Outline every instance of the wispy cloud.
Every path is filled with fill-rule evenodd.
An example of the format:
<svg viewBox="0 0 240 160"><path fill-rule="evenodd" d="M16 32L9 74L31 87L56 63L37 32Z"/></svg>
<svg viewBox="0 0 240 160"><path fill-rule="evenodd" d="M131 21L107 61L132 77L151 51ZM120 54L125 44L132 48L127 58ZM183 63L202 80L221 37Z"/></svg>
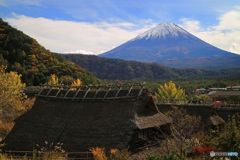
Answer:
<svg viewBox="0 0 240 160"><path fill-rule="evenodd" d="M92 1L87 0L83 0L79 1L80 0L75 0L61 1L59 4L59 0L52 0L52 2L56 8L60 9L63 12L77 19L84 21L93 21L98 22L96 21L101 21L105 20L105 21L118 16L119 18L118 14L122 13L122 10L110 0L90 0Z"/></svg>
<svg viewBox="0 0 240 160"><path fill-rule="evenodd" d="M8 5L7 4L7 0L1 0L0 2L0 6L7 7Z"/></svg>
<svg viewBox="0 0 240 160"><path fill-rule="evenodd" d="M43 2L47 0L19 0L21 1L17 0L0 0L0 5L6 7L11 6L26 5L42 6L43 6L42 3Z"/></svg>

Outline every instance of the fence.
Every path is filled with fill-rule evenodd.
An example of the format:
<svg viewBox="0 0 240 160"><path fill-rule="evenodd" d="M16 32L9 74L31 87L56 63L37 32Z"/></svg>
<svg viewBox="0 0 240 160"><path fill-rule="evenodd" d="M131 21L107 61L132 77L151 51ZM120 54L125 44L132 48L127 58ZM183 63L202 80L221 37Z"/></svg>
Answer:
<svg viewBox="0 0 240 160"><path fill-rule="evenodd" d="M72 86L64 85L45 84L41 84L41 88L37 94L35 95L39 97L51 98L55 99L58 98L62 99L81 100L93 100L102 99L100 100L108 99L129 98L134 98L141 96L143 92L145 83L134 83L132 84L128 84L108 85L97 85L99 86L93 85L95 86L89 85L84 85L76 86L70 85Z"/></svg>
<svg viewBox="0 0 240 160"><path fill-rule="evenodd" d="M91 152L63 152L65 153L59 152L49 152L31 151L5 151L6 155L5 155L8 159L12 160L19 159L28 159L43 160L45 156L45 159L58 160L60 156L61 158L59 159L66 160L94 160L93 153Z"/></svg>

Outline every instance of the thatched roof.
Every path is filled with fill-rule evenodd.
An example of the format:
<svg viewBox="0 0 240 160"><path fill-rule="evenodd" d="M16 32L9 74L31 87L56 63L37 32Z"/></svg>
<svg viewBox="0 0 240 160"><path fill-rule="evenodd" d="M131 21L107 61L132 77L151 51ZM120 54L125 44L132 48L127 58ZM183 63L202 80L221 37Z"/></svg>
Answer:
<svg viewBox="0 0 240 160"><path fill-rule="evenodd" d="M56 143L57 142L63 143L63 149L66 151L87 151L92 147L105 147L106 149L115 148L121 149L127 147L133 135L133 132L137 129L142 129L152 127L158 127L165 124L172 123L168 118L158 111L154 103L148 103L152 98L148 96L144 97L142 96L134 99L128 99L96 101L88 100L90 101L76 101L56 99L49 99L38 97L35 102L34 106L28 112L16 119L16 124L4 141L7 145L2 149L7 150L18 150L31 151L36 148L36 144L43 145L45 141Z"/></svg>

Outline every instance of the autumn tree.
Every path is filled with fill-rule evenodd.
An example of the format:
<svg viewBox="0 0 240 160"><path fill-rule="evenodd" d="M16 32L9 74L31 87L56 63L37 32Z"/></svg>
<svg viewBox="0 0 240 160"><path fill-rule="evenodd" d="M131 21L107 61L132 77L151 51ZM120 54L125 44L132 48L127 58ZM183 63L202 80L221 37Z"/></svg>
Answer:
<svg viewBox="0 0 240 160"><path fill-rule="evenodd" d="M48 84L62 84L58 82L60 81L59 80L57 76L58 75L52 74L48 77Z"/></svg>
<svg viewBox="0 0 240 160"><path fill-rule="evenodd" d="M164 113L168 118L172 120L171 126L171 130L172 134L170 137L168 134L164 134L161 127L159 129L158 135L153 138L152 140L146 137L145 141L146 140L150 142L149 143L148 147L152 145L152 146L156 146L156 141L161 147L162 145L162 151L165 152L164 158L163 158L163 154L161 157L155 155L151 155L151 154L148 156L149 160L151 159L168 159L185 160L186 156L187 150L198 145L199 140L196 138L202 133L201 130L202 129L201 124L201 117L199 116L193 116L188 114L186 109L173 106L172 105L172 110L169 111Z"/></svg>
<svg viewBox="0 0 240 160"><path fill-rule="evenodd" d="M175 100L182 100L186 98L185 90L179 87L177 88L175 84L171 81L170 81L168 85L165 83L163 87L161 84L157 91L156 93L155 91L155 96L156 96L158 101L162 101L161 100L164 102L171 102Z"/></svg>
<svg viewBox="0 0 240 160"><path fill-rule="evenodd" d="M78 79L71 84L74 86L80 86L82 83L80 79Z"/></svg>
<svg viewBox="0 0 240 160"><path fill-rule="evenodd" d="M129 153L128 148L121 150L115 149L111 149L110 151L110 155L107 155L105 149L106 148L95 147L97 148L90 148L90 150L93 154L94 158L94 160L109 160L107 159L114 160L129 160L130 158L130 151Z"/></svg>
<svg viewBox="0 0 240 160"><path fill-rule="evenodd" d="M19 75L15 72L6 73L6 67L1 66L0 69L0 137L3 137L7 135L12 128L14 124L14 119L21 115L29 109L30 109L33 104L35 99L27 99L27 97L24 93L25 84L21 82L21 75Z"/></svg>
<svg viewBox="0 0 240 160"><path fill-rule="evenodd" d="M202 129L201 126L201 117L199 116L193 116L188 114L186 109L182 108L177 108L179 107L172 106L172 110L165 113L164 114L168 117L172 119L172 130L174 135L178 137L178 139L180 140L176 141L167 137L168 143L172 146L175 151L177 150L180 151L180 157L184 157L186 153L186 150L196 145L198 141L196 138L201 132L199 131Z"/></svg>

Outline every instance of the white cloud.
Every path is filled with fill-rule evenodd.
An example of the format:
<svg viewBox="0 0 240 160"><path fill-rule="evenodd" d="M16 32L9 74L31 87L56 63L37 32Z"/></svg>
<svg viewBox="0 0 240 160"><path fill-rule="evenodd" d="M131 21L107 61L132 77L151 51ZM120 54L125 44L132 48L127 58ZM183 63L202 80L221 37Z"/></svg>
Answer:
<svg viewBox="0 0 240 160"><path fill-rule="evenodd" d="M240 54L240 7L236 7L236 10L231 11L224 14L219 18L219 24L215 26L208 27L207 29L203 29L200 25L200 21L185 18L179 20L183 23L180 26L191 33L203 40L221 49L235 53Z"/></svg>
<svg viewBox="0 0 240 160"><path fill-rule="evenodd" d="M192 20L187 18L183 18L179 20L184 24L180 25L180 26L189 32L199 32L201 30L200 26L200 22L196 20Z"/></svg>
<svg viewBox="0 0 240 160"><path fill-rule="evenodd" d="M237 10L236 10L228 12L220 17L219 19L220 21L219 25L214 27L214 29L221 31L226 30L234 31L239 30L240 30L240 8Z"/></svg>
<svg viewBox="0 0 240 160"><path fill-rule="evenodd" d="M63 53L71 51L80 50L78 49L98 54L109 50L133 38L143 31L143 29L133 31L129 31L127 28L136 26L134 24L127 22L112 24L106 22L93 24L88 23L84 22L74 22L68 21L52 20L44 18L36 18L28 17L23 15L19 15L13 14L13 18L6 18L5 20L11 25L22 31L28 35L34 38L41 44L48 49L54 52Z"/></svg>

